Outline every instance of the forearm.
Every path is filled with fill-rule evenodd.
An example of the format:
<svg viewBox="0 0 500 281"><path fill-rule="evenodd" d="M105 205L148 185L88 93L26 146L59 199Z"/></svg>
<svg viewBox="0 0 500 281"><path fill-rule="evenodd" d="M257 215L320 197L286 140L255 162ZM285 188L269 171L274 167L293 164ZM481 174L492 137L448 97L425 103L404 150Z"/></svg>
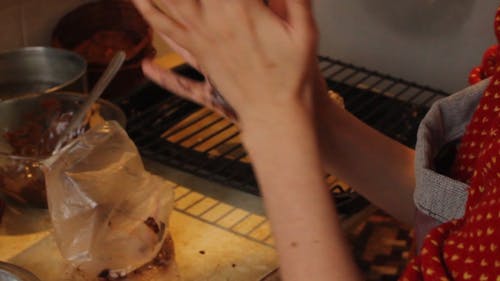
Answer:
<svg viewBox="0 0 500 281"><path fill-rule="evenodd" d="M323 171L320 161L313 121L310 113L304 112L303 107L298 106L293 109L272 116L277 116L261 122L256 122L254 128L246 126L243 130L243 139L249 151L259 182L265 203L267 214L271 222L277 245L283 277L286 281L297 280L358 280L358 276L340 229L334 207L323 180Z"/></svg>
<svg viewBox="0 0 500 281"><path fill-rule="evenodd" d="M414 216L413 192L415 184L414 165L414 151L373 129L345 110L334 104L321 88L323 83L318 83L315 98L317 127L324 167L327 172L344 180L370 201L398 219L409 224L413 224Z"/></svg>

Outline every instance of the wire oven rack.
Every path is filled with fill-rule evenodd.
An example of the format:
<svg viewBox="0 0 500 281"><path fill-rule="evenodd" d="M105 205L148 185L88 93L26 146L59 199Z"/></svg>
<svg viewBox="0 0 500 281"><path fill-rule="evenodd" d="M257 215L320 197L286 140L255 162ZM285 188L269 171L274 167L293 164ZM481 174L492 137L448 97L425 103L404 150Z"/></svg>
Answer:
<svg viewBox="0 0 500 281"><path fill-rule="evenodd" d="M218 115L191 102L181 99L150 82L131 94L114 101L124 110L128 118L127 131L138 147L141 153L145 157L213 181L257 195L259 191L247 154L239 139L239 132L233 124ZM346 109L366 123L392 138L410 147L414 147L418 125L432 103L449 94L444 92L346 63L327 57L319 57L320 66L329 88L339 93L344 99ZM325 178L330 188L340 214L347 215L355 213L367 204L366 200L360 196L348 186L334 176L329 175ZM182 65L175 70L184 75L197 80L203 80L202 76L187 65Z"/></svg>

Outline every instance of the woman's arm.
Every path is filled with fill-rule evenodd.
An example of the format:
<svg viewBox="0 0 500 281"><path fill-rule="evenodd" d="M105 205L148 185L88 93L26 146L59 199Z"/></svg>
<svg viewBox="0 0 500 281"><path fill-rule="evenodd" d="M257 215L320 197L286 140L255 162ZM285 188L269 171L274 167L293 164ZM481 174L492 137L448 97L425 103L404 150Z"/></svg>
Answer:
<svg viewBox="0 0 500 281"><path fill-rule="evenodd" d="M284 280L326 280L360 280L359 275L350 255L348 245L344 239L331 198L326 187L322 170L312 112L297 102L246 123L244 128L242 137L250 154L259 182L267 213L271 223L280 259L281 271Z"/></svg>
<svg viewBox="0 0 500 281"><path fill-rule="evenodd" d="M413 226L415 207L413 201L413 193L415 186L414 161L414 151L373 129L348 112L331 101L327 94L321 77L318 70L315 98L315 109L316 123L322 158L324 167L327 172L340 178L345 181L371 202L384 210L396 218Z"/></svg>
<svg viewBox="0 0 500 281"><path fill-rule="evenodd" d="M413 191L415 186L414 165L414 151L394 141L368 126L330 100L323 85L324 81L318 73L315 95L315 119L323 166L324 171L340 178L352 186L367 199L396 218L410 225L413 225L414 215ZM143 68L148 77L163 87L175 93L220 112L210 100L212 87L209 83L193 81L157 66L150 62L146 62Z"/></svg>
<svg viewBox="0 0 500 281"><path fill-rule="evenodd" d="M317 67L312 81L316 81L315 96L315 107L316 124L324 170L342 179L351 185L368 200L400 220L409 224L413 224L414 214L414 205L412 197L415 183L414 168L414 155L413 151L381 134L331 102L327 96L324 81ZM218 103L212 103L213 86L208 82L197 82L178 75L171 71L165 70L150 62L145 62L142 68L148 77L165 88L179 95L211 108L220 113L225 114ZM161 37L190 64L203 72L200 64L191 52L170 38L166 32L162 32L162 28L158 28ZM285 21L291 16L287 10L287 2L283 0L269 0L269 9ZM295 78L284 76L288 80Z"/></svg>

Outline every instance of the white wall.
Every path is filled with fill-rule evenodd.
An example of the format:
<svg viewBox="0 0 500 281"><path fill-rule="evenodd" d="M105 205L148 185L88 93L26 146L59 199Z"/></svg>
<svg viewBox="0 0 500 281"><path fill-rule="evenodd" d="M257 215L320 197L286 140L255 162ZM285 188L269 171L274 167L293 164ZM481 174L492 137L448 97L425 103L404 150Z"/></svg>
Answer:
<svg viewBox="0 0 500 281"><path fill-rule="evenodd" d="M76 7L84 3L89 2L89 0L0 0L0 50L12 49L24 46L45 45L50 45L50 35L58 20L64 15Z"/></svg>
<svg viewBox="0 0 500 281"><path fill-rule="evenodd" d="M493 23L496 10L500 3L498 0L314 0L317 19L321 31L320 53L362 66L403 78L449 91L454 91L466 86L468 73L472 67L480 63L483 51L495 42Z"/></svg>
<svg viewBox="0 0 500 281"><path fill-rule="evenodd" d="M500 4L500 0L314 0L317 17L321 33L320 54L329 56L406 79L451 91L459 89L466 85L468 71L480 62L483 50L495 42L492 26L496 7ZM49 45L51 32L59 18L75 7L92 0L0 0L0 50L33 45Z"/></svg>

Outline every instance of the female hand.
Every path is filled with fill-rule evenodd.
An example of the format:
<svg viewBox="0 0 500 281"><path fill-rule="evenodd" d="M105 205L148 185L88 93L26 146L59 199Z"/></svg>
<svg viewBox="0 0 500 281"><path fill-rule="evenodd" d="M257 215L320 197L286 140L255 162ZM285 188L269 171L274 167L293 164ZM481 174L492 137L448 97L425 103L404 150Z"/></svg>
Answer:
<svg viewBox="0 0 500 281"><path fill-rule="evenodd" d="M220 98L223 96L213 86L208 79L201 82L197 81L178 74L170 69L166 69L156 64L149 59L142 62L142 68L145 75L150 79L162 87L182 97L192 101L218 113L234 122L237 122L237 112ZM198 62L187 50L180 46L163 33L156 31L165 43L169 45L171 49L183 58L185 62L202 74L206 77L207 76L200 67ZM286 18L286 3L282 0L269 0L268 5L269 9L282 18Z"/></svg>
<svg viewBox="0 0 500 281"><path fill-rule="evenodd" d="M339 226L335 217L335 210L325 185L314 122L312 97L317 83L316 45L317 33L312 15L310 0L278 0L286 13L279 15L272 11L260 0L132 0L154 28L195 58L198 66L221 93L238 114L244 144L249 153L260 186L280 257L283 280L355 280L357 276L355 267L351 260Z"/></svg>
<svg viewBox="0 0 500 281"><path fill-rule="evenodd" d="M255 0L229 1L205 0L163 0L157 3L150 0L135 0L135 4L154 28L161 33L166 41L190 63L207 74L240 116L248 117L271 112L290 101L302 100L305 88L309 86L310 68L315 65L316 31L308 0L280 0L272 2L275 12L266 7L264 3ZM174 91L206 105L206 96L211 90L210 84L195 84L190 81L183 81L154 67L150 62L144 65L145 72L156 81L163 81L162 85L168 88L176 85Z"/></svg>

